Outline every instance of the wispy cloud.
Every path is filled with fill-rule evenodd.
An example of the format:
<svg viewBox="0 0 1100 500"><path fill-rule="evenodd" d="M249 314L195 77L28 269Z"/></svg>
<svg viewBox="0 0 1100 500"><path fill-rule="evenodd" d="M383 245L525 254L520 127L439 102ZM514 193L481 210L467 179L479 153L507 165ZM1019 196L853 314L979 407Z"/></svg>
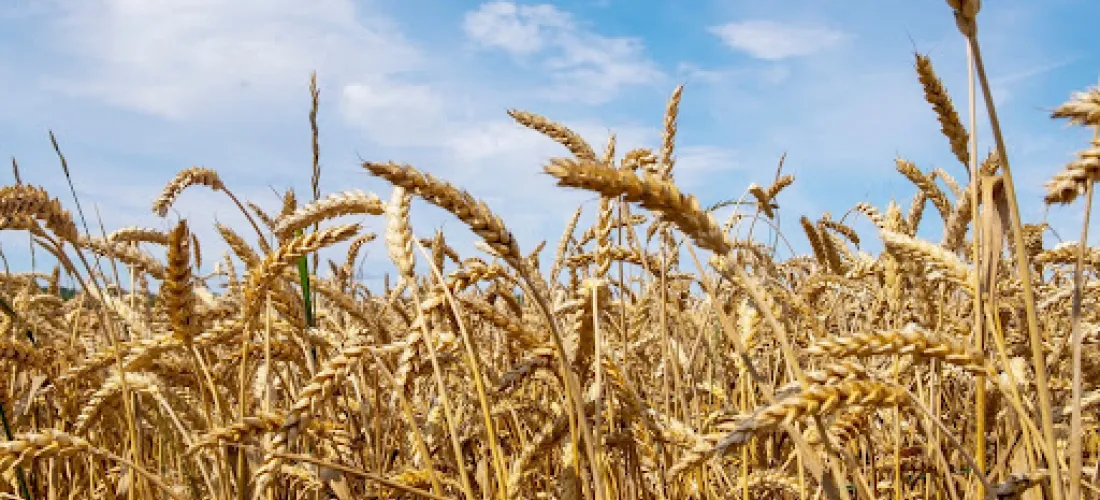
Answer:
<svg viewBox="0 0 1100 500"><path fill-rule="evenodd" d="M646 57L643 40L633 37L612 37L604 36L581 25L568 13L550 4L518 5L513 2L499 1L484 4L464 16L463 28L469 38L485 47L499 49L535 65L536 70L545 73L555 84L537 89L540 96L557 100L577 100L591 104L600 104L612 100L621 87L635 85L647 85L661 80L664 75L655 62Z"/></svg>
<svg viewBox="0 0 1100 500"><path fill-rule="evenodd" d="M259 103L300 90L305 75L315 69L330 77L354 78L360 74L385 75L415 69L424 63L419 50L405 40L398 29L383 18L366 17L357 11L356 4L347 0L323 0L307 3L284 0L141 2L117 0L62 3L50 31L58 51L76 59L74 67L47 73L50 87L75 96L99 100L109 104L170 119L183 119L246 103Z"/></svg>
<svg viewBox="0 0 1100 500"><path fill-rule="evenodd" d="M710 27L709 31L720 38L727 46L735 50L742 51L755 58L767 60L779 60L809 55L835 47L850 38L848 34L836 29L820 26L812 26L789 24L768 20L749 20L726 23L728 24Z"/></svg>
<svg viewBox="0 0 1100 500"><path fill-rule="evenodd" d="M551 5L525 6L503 1L483 4L477 9L466 14L463 21L463 27L468 36L486 46L498 48L517 55L528 55L542 50L550 44L556 33L573 29L572 21L568 15Z"/></svg>

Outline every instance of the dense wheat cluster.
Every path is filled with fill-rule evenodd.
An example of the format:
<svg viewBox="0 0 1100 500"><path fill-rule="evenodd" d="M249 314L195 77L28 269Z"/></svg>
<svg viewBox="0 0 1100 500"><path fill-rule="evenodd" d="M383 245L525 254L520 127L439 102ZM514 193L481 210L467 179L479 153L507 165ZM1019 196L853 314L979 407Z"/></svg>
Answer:
<svg viewBox="0 0 1100 500"><path fill-rule="evenodd" d="M272 210L238 201L214 169L190 168L173 178L151 207L164 218L181 193L197 185L225 194L252 222L248 228L215 227L230 249L210 276L199 272L204 253L192 229L209 221L166 219L167 231L130 227L99 236L87 234L53 194L23 183L0 188L0 229L25 232L60 264L49 275L10 271L0 276L3 437L0 459L4 497L221 499L488 498L635 499L742 498L829 499L1099 498L1100 411L1100 250L1085 246L1093 182L1100 173L1100 142L1094 142L1047 185L1047 203L1071 203L1083 195L1086 214L1081 243L1049 244L1042 223L1021 223L1002 137L983 159L927 56L916 55L915 70L959 166L924 170L908 158L893 164L916 188L909 206L857 204L845 217L803 215L786 239L805 238L812 253L779 261L774 247L740 236L748 225L776 225L792 175L762 176L739 198L705 207L675 184L676 123L682 88L668 102L661 144L617 154L614 137L600 150L563 125L529 112L509 112L517 122L561 144L568 156L545 159L545 171L564 188L589 191L600 196L592 227L578 227L582 209L572 216L552 252L518 241L491 207L460 188L399 162L365 162L364 170L392 184L393 192L374 194L354 189L322 196L317 187L316 87L311 85L314 165L312 202L299 202L292 191ZM413 227L408 216L415 200L451 212L479 238L484 255L459 255L436 229ZM373 291L355 276L363 246L380 245L393 261L392 281ZM1080 126L1100 127L1100 87L1075 94L1052 115ZM986 89L975 28L977 1L949 1ZM318 250L349 242L344 261L317 263ZM377 218L384 238L337 218ZM867 217L878 234L856 234L854 217ZM884 251L868 254L860 245L877 238ZM714 211L733 206L733 215L719 222ZM62 280L77 284L75 294L62 293Z"/></svg>

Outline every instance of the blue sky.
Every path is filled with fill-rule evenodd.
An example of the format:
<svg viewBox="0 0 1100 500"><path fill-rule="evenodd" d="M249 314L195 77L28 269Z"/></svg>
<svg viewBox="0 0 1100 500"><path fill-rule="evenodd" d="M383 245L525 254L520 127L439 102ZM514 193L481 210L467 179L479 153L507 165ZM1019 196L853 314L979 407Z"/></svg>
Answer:
<svg viewBox="0 0 1100 500"><path fill-rule="evenodd" d="M786 170L797 182L781 195L784 232L800 250L805 248L797 216L841 215L862 199L883 207L892 197L906 206L916 189L893 168L898 154L927 171L940 166L962 180L966 171L954 160L913 72L913 49L929 54L960 108L966 100L965 48L944 1L713 1L597 0L497 2L404 0L83 0L7 0L0 9L0 154L17 158L25 181L45 187L76 213L46 132L52 128L62 145L87 216L98 210L108 231L130 225L166 228L175 217L186 217L198 231L209 263L224 247L211 229L215 220L246 229L234 206L221 196L198 189L185 193L166 222L148 208L160 189L178 170L198 164L215 169L238 195L274 210L279 204L276 194L291 186L305 199L309 190L308 78L315 69L322 89L320 119L324 193L361 188L388 200L390 187L364 172L358 159L407 162L466 188L500 213L528 251L545 238L553 245L578 202L594 207L592 195L559 189L540 167L565 151L545 137L514 124L504 112L511 107L540 113L576 129L599 149L615 131L621 150L658 146L666 98L677 84L686 83L680 118L677 181L705 205L742 195L750 183L769 184L780 154L787 153ZM979 18L979 33L1014 168L1025 222L1042 218L1042 183L1086 145L1090 133L1048 119L1048 110L1099 80L1100 53L1092 49L1100 4L1092 0L1006 0L987 3ZM414 204L414 231L427 237L440 225L464 249L473 238L455 220L422 203ZM1064 238L1075 240L1081 207L1053 208L1049 218ZM14 268L27 269L26 236L5 232L0 241ZM992 145L984 119L978 124L981 154ZM384 249L376 245L367 260L385 266ZM382 219L361 219L381 231ZM926 222L937 216L929 206Z"/></svg>

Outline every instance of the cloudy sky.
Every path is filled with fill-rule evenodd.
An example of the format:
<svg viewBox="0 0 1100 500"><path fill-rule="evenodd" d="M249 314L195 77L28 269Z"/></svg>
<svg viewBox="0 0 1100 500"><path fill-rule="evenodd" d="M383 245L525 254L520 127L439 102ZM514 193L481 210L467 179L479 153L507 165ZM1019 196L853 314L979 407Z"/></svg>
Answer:
<svg viewBox="0 0 1100 500"><path fill-rule="evenodd" d="M614 131L621 151L658 145L665 102L676 84L685 83L679 130L677 182L705 205L743 195L749 183L769 184L780 156L787 152L785 171L798 179L781 197L784 232L798 248L806 248L796 220L800 216L841 215L862 199L883 207L892 197L907 206L915 188L893 168L899 154L927 171L939 166L961 179L966 172L953 158L913 71L913 49L929 54L961 108L966 98L965 48L944 1L860 0L843 1L653 0L476 1L444 0L5 0L0 7L0 154L18 159L24 181L42 186L75 209L46 132L53 129L69 161L76 189L94 228L97 209L107 230L134 225L167 229L176 217L187 217L194 228L210 228L215 220L246 229L234 206L221 196L197 188L184 194L167 220L156 218L148 208L163 185L178 171L196 164L216 169L237 194L275 211L279 193L291 187L307 198L310 174L308 75L316 69L321 90L322 191L362 189L388 199L390 187L362 170L359 159L409 163L468 189L502 215L528 251L544 238L554 243L578 202L594 208L592 195L559 189L540 167L565 149L511 121L505 111L515 108L542 114L576 129L599 149ZM1100 53L1092 49L1100 4L1092 0L1004 0L985 3L979 33L1009 146L1025 222L1042 219L1041 184L1088 142L1088 133L1048 119L1049 109L1099 80ZM471 241L467 231L451 218L420 202L414 204L414 231L428 237L439 226L460 245ZM26 235L5 233L0 242L14 268L28 267ZM1049 217L1066 239L1075 239L1080 208L1052 208ZM211 257L223 248L211 229L198 232ZM984 120L978 127L982 155L992 146ZM368 258L383 266L385 251L378 245ZM7 167L0 169L5 183L13 181ZM377 230L382 220L360 219Z"/></svg>

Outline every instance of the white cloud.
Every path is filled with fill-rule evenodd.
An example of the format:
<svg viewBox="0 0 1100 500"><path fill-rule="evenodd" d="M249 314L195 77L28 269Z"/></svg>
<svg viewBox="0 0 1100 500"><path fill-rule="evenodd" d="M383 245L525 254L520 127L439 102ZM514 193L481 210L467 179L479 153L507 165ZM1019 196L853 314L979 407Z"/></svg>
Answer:
<svg viewBox="0 0 1100 500"><path fill-rule="evenodd" d="M463 22L463 29L469 37L487 46L499 48L514 54L530 54L543 49L552 29L569 29L572 25L569 16L550 5L526 6L518 6L514 3L501 1L483 4L478 10L467 13Z"/></svg>
<svg viewBox="0 0 1100 500"><path fill-rule="evenodd" d="M566 100L592 104L604 103L614 98L620 88L632 85L643 85L659 81L664 75L653 61L646 56L644 45L639 39L627 37L606 37L579 25L570 14L548 4L532 5L517 5L513 2L499 1L486 3L465 15L463 27L468 38L485 47L499 49L535 62L539 72L555 81L555 85L541 89L537 94L541 97L556 100Z"/></svg>
<svg viewBox="0 0 1100 500"><path fill-rule="evenodd" d="M330 81L353 79L359 71L382 76L418 68L424 57L386 19L372 16L368 23L350 0L322 0L306 3L289 0L191 0L147 2L128 0L98 0L62 3L53 29L58 50L76 57L75 74L55 75L46 83L69 94L95 99L109 104L170 119L184 119L215 109L247 102L263 102L274 96L300 93L313 69Z"/></svg>
<svg viewBox="0 0 1100 500"><path fill-rule="evenodd" d="M766 20L749 20L711 27L707 30L717 36L729 47L746 53L755 58L767 60L780 60L794 57L807 56L834 47L849 37L843 32L830 28L818 26L802 26Z"/></svg>
<svg viewBox="0 0 1100 500"><path fill-rule="evenodd" d="M440 138L440 129L445 124L445 97L430 86L421 84L400 84L388 82L362 83L347 84L343 89L339 108L342 116L349 123L364 131L374 141L384 146L395 147L412 147L436 144Z"/></svg>

